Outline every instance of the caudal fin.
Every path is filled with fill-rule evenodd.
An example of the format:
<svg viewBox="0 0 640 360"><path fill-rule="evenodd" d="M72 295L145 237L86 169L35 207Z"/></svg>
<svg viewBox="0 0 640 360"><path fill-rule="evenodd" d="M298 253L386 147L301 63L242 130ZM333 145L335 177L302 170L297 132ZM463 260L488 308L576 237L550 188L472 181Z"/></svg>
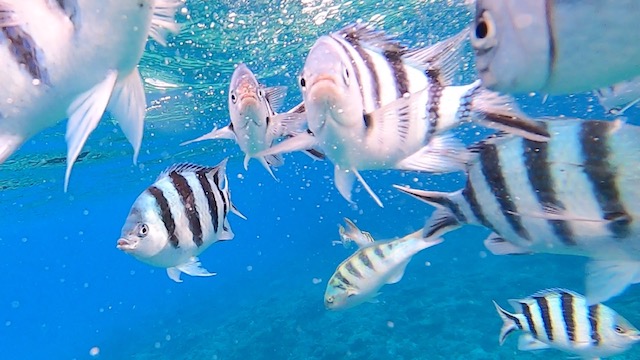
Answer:
<svg viewBox="0 0 640 360"><path fill-rule="evenodd" d="M494 301L492 301L497 311L503 322L503 325L500 332L499 339L499 344L502 345L508 335L515 331L519 329L516 321L517 319L515 315L508 312L502 308Z"/></svg>
<svg viewBox="0 0 640 360"><path fill-rule="evenodd" d="M471 108L473 120L487 127L513 134L518 135L530 140L540 142L547 142L551 136L543 124L532 119L520 111L515 101L511 96L500 94L482 87L478 81L477 86L473 91L471 97Z"/></svg>

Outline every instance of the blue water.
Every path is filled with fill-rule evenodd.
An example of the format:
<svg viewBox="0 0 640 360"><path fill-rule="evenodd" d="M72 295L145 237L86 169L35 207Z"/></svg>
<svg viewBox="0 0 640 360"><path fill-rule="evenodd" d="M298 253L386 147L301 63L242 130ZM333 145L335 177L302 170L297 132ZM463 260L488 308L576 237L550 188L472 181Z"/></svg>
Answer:
<svg viewBox="0 0 640 360"><path fill-rule="evenodd" d="M226 91L234 64L243 61L268 85L289 86L288 107L302 100L295 84L307 50L317 37L358 19L375 20L378 26L398 35L408 45L429 43L460 31L470 20L469 9L460 2L390 1L351 3L316 1L259 3L252 1L188 2L179 18L184 30L164 49L150 42L140 66L143 76L178 85L168 91L148 86L148 117L138 166L131 163L132 150L119 129L106 116L85 146L86 155L74 167L69 192L63 193L65 143L63 123L36 136L0 168L0 359L505 359L567 358L558 351L527 353L516 350L516 335L500 348L497 338L501 323L491 302L523 297L546 287L566 287L583 293L583 258L547 255L500 257L489 255L481 243L489 231L469 226L447 235L447 242L416 255L400 283L384 287L377 304L365 304L341 313L324 310L323 295L327 280L350 251L330 243L338 238L337 225L347 216L379 240L403 235L419 228L433 209L393 190L391 184L406 184L443 191L457 190L465 182L461 174L439 176L391 171L362 173L386 204L379 209L360 186L354 196L356 207L343 200L333 186L331 165L299 154L288 155L275 180L255 161L245 172L240 151L231 141L205 142L183 147L178 144L227 123ZM150 267L115 249L116 241L133 200L170 164L185 161L213 165L230 156L228 172L233 201L249 220L230 215L235 240L216 244L200 256L203 266L219 275L209 278L185 277L180 285L168 279L164 270ZM543 98L536 96L519 99L530 115L604 116L593 98L586 96ZM607 303L631 322L640 326L640 286ZM474 78L468 50L461 59L461 83ZM459 130L459 136L469 143L481 130L470 126ZM639 359L639 346L615 359Z"/></svg>

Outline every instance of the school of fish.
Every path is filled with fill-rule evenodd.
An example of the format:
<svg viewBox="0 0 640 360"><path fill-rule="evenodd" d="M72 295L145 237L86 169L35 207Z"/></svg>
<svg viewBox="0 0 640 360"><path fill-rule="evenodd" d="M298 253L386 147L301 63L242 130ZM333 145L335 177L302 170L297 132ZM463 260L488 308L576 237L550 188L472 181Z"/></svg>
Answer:
<svg viewBox="0 0 640 360"><path fill-rule="evenodd" d="M498 338L501 346L512 332L521 332L517 348L526 351L554 348L589 360L621 354L640 340L640 331L604 303L640 280L640 190L636 184L640 176L640 128L622 118L593 120L559 117L532 118L519 108L515 95L534 92L546 95L593 93L606 113L620 116L640 101L640 32L632 30L640 17L640 2L633 0L587 0L582 2L555 0L476 0L474 21L457 34L429 46L409 48L398 39L367 23L355 22L319 37L310 47L298 80L302 103L280 113L288 90L285 86L265 86L245 63L239 63L231 75L227 97L229 123L182 145L205 140L233 140L244 154L244 169L255 158L275 180L274 168L283 165L283 153L298 152L333 164L335 187L345 200L355 203L352 193L357 181L378 206L384 206L380 197L359 172L367 170L397 170L435 174L463 172L467 178L464 187L452 193L395 185L396 189L433 207L425 225L407 235L380 241L346 217L334 244L353 251L335 270L326 285L324 304L328 310L341 310L379 301L381 287L401 281L412 257L424 250L442 243L446 234L469 224L490 230L484 244L493 255L558 254L587 257L584 296L568 289L550 288L510 302L512 313L493 303L503 325ZM138 65L148 37L165 46L167 34L180 31L174 16L182 0L0 0L0 133L0 165L36 134L66 118L67 165L64 184L66 191L73 165L105 111L115 118L134 149L134 163L141 147L146 101ZM226 174L227 158L215 166L181 163L171 165L133 201L115 247L145 264L165 269L170 279L182 283L181 274L204 277L216 275L203 267L198 257L215 242L233 240L229 214L246 219L231 201L230 184ZM464 84L456 84L461 49L469 42L474 52L477 80ZM465 144L453 130L470 121L492 133L474 144Z"/></svg>

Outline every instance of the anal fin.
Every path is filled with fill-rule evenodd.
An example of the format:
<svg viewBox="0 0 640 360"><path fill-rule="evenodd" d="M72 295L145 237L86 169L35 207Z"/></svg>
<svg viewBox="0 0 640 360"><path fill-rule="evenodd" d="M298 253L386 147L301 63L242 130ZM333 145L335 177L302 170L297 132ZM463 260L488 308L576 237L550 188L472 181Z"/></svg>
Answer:
<svg viewBox="0 0 640 360"><path fill-rule="evenodd" d="M432 138L429 144L399 162L395 167L400 170L419 171L433 173L446 173L466 170L466 164L470 162L472 154L466 148L463 143L452 135L440 135Z"/></svg>
<svg viewBox="0 0 640 360"><path fill-rule="evenodd" d="M549 345L541 341L536 339L530 334L526 333L521 335L518 339L518 349L522 351L532 351L549 349L550 347Z"/></svg>
<svg viewBox="0 0 640 360"><path fill-rule="evenodd" d="M69 118L67 125L66 138L68 148L67 155L67 167L65 177L64 191L67 190L70 175L72 168L88 137L97 126L106 108L114 88L118 74L116 70L110 70L107 74L104 80L82 94L70 105L67 111Z"/></svg>
<svg viewBox="0 0 640 360"><path fill-rule="evenodd" d="M187 263L176 266L175 268L181 272L191 276L205 277L212 276L216 275L216 273L211 273L202 267L197 257L191 257Z"/></svg>
<svg viewBox="0 0 640 360"><path fill-rule="evenodd" d="M485 246L492 254L497 255L518 255L531 254L532 252L525 248L520 247L506 240L495 232L492 232L484 241Z"/></svg>
<svg viewBox="0 0 640 360"><path fill-rule="evenodd" d="M586 300L589 305L603 302L615 296L620 294L631 284L640 283L640 261L604 260L591 260L586 267Z"/></svg>

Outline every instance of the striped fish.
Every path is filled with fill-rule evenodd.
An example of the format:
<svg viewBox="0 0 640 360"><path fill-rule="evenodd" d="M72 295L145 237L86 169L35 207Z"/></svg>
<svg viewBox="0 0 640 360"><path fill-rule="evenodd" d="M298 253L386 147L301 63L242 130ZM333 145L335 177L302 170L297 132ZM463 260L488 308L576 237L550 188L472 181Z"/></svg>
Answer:
<svg viewBox="0 0 640 360"><path fill-rule="evenodd" d="M512 98L494 93L482 88L479 81L463 86L451 86L458 58L457 53L467 36L467 31L426 48L408 49L384 33L356 23L318 39L309 52L300 79L300 86L306 110L309 132L284 141L265 152L269 154L292 151L318 146L335 165L335 184L342 196L350 202L353 183L357 178L380 207L382 202L358 173L362 170L393 169L433 172L447 172L453 170L448 162L442 159L441 154L465 149L461 143L443 132L473 119L487 126L517 133L535 140L545 140L549 135L518 111Z"/></svg>
<svg viewBox="0 0 640 360"><path fill-rule="evenodd" d="M586 359L598 359L623 353L640 340L640 331L609 307L599 304L587 304L586 299L581 295L565 289L549 289L543 290L523 299L508 301L516 312L512 314L502 308L494 301L497 311L504 323L499 336L501 346L509 334L519 330L525 333L519 337L518 349L525 351L552 348L574 354Z"/></svg>
<svg viewBox="0 0 640 360"><path fill-rule="evenodd" d="M467 155L471 160L467 168L467 182L463 189L450 193L419 190L396 186L400 190L438 208L425 226L425 237L437 232L449 231L464 224L481 225L494 231L485 241L487 248L495 254L549 253L585 256L591 259L587 266L586 293L589 304L602 302L620 293L630 284L640 282L640 190L637 183L640 178L640 127L615 121L556 120L542 122L552 136L548 142L540 143L513 136L496 136L470 147Z"/></svg>
<svg viewBox="0 0 640 360"><path fill-rule="evenodd" d="M176 32L180 29L174 21L174 14L182 2L178 0L0 0L0 84L0 146L0 165L30 137L68 117L66 136L67 146L67 166L64 185L66 191L73 164L77 159L87 138L97 125L106 109L118 121L125 135L133 146L135 163L141 145L146 104L143 85L137 67L149 35L161 44L165 44L166 31Z"/></svg>
<svg viewBox="0 0 640 360"><path fill-rule="evenodd" d="M134 202L121 233L121 237L117 243L117 248L152 266L167 268L167 275L176 282L180 282L180 272L193 276L210 276L215 275L200 266L197 256L216 241L231 240L234 236L227 219L229 210L246 219L231 202L225 170L226 159L216 166L211 167L182 163L171 166L160 175L153 185L146 189Z"/></svg>
<svg viewBox="0 0 640 360"><path fill-rule="evenodd" d="M375 241L371 234L365 231L361 231L350 219L344 217L346 228L339 224L339 230L340 240L331 242L333 245L342 244L346 248L350 248L353 243L356 243L359 248L369 245Z"/></svg>
<svg viewBox="0 0 640 360"><path fill-rule="evenodd" d="M386 284L393 284L399 282L403 276L407 265L413 256L420 251L440 243L442 239L421 237L422 230L399 239L387 241L378 241L362 247L339 265L327 285L324 298L325 307L330 310L338 310L350 308L365 302L376 302L375 298L378 294L378 290Z"/></svg>
<svg viewBox="0 0 640 360"><path fill-rule="evenodd" d="M293 133L304 124L304 106L300 105L285 113L277 114L276 112L283 104L286 94L287 88L283 86L266 87L259 83L252 71L245 64L240 63L234 71L231 80L229 89L228 106L231 120L229 125L219 129L215 128L209 133L193 140L187 141L183 145L198 141L214 139L230 139L236 141L241 149L245 153L244 166L247 170L249 160L253 157L257 159L275 179L271 166L280 166L283 162L281 155L271 155L261 156L256 154L271 147L276 139ZM309 150L308 154L321 159L322 155Z"/></svg>

